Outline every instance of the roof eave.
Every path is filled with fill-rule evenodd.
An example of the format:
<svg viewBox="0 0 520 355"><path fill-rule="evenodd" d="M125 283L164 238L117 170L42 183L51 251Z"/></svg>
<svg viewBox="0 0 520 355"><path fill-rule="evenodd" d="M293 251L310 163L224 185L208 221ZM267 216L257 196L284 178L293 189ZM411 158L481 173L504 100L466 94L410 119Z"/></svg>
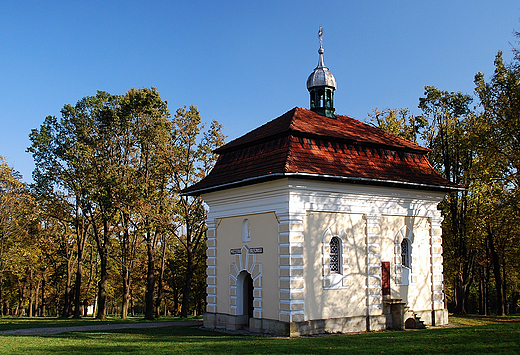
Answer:
<svg viewBox="0 0 520 355"><path fill-rule="evenodd" d="M200 196L201 194L243 186L279 179L291 177L306 179L322 180L329 181L337 181L347 183L358 183L370 185L389 186L404 188L426 190L442 191L448 193L458 191L464 191L467 189L462 186L457 186L437 185L417 183L393 180L378 179L358 177L349 177L333 175L328 175L305 173L274 173L245 179L237 181L193 190L185 192L181 192L181 196Z"/></svg>

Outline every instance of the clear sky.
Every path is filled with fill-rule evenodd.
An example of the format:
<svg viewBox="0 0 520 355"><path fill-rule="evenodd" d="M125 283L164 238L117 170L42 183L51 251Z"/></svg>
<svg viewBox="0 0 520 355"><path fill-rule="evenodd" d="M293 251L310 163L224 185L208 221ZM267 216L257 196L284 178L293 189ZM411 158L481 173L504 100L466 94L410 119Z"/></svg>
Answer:
<svg viewBox="0 0 520 355"><path fill-rule="evenodd" d="M338 86L335 96L336 113L364 120L374 108L407 108L419 115L418 100L423 94L425 85L433 85L442 90L459 91L473 95L473 76L480 70L489 78L493 71L493 60L498 50L503 50L507 61L511 58L511 44L515 44L514 30L520 31L520 4L519 0L353 1L269 1L138 1L82 0L44 1L0 0L0 153L29 183L34 165L31 155L25 152L30 143L28 136L31 130L40 126L47 115L59 116L63 104L72 104L101 90L114 94L123 94L131 88L156 86L172 112L185 105L197 105L204 121L218 120L223 126L228 141L238 137L295 107L309 107L306 79L317 65L319 42L317 34L320 24L324 29L323 43L325 64L335 76Z"/></svg>

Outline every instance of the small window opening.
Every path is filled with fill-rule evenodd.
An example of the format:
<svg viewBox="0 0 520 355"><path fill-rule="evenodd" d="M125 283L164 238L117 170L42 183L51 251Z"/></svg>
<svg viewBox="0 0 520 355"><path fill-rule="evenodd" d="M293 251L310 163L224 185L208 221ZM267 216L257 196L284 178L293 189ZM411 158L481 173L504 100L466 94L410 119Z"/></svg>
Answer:
<svg viewBox="0 0 520 355"><path fill-rule="evenodd" d="M409 240L405 238L402 242L401 245L401 260L402 266L409 268L410 268L410 244Z"/></svg>
<svg viewBox="0 0 520 355"><path fill-rule="evenodd" d="M340 269L341 265L340 261L341 257L341 242L339 238L337 237L333 237L329 243L330 247L330 254L329 252L330 260L330 271L333 273L340 273Z"/></svg>

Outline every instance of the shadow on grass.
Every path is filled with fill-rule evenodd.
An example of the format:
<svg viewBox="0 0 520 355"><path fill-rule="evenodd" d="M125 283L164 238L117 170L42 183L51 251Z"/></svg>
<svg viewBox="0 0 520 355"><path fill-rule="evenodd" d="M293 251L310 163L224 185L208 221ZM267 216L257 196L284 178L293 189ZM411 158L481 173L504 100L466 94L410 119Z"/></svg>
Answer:
<svg viewBox="0 0 520 355"><path fill-rule="evenodd" d="M202 316L195 317L183 318L170 316L157 318L154 320L145 320L143 316L129 317L125 319L121 319L120 317L108 317L105 319L101 320L90 317L86 317L77 319L71 318L43 317L26 317L2 316L0 319L0 331L8 330L32 328L59 327L66 327L92 325L115 324L158 322L178 321L180 322L192 320L202 320Z"/></svg>
<svg viewBox="0 0 520 355"><path fill-rule="evenodd" d="M290 338L261 337L219 333L188 326L178 326L165 328L116 330L108 332L76 333L68 333L36 337L24 337L25 346L14 350L34 354L163 354L179 353L198 354L314 354L348 353L365 354L415 354L434 353L455 354L474 353L478 354L501 353L518 353L520 341L520 325L517 321L478 326L438 328L418 331L390 331L361 334ZM2 337L2 342L19 339L23 337ZM3 344L0 349L6 349Z"/></svg>

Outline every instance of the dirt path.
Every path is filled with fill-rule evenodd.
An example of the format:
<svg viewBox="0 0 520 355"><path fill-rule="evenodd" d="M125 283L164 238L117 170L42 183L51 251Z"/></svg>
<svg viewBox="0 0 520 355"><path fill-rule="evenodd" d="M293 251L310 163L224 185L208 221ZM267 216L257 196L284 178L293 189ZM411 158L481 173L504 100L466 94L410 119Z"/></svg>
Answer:
<svg viewBox="0 0 520 355"><path fill-rule="evenodd" d="M150 328L180 326L202 326L202 321L176 321L174 322L163 322L141 323L115 324L110 324L96 325L61 327L37 328L31 328L10 330L0 331L0 335L42 335L55 334L67 332L79 332L83 331L87 332L94 331L103 331L123 329Z"/></svg>

